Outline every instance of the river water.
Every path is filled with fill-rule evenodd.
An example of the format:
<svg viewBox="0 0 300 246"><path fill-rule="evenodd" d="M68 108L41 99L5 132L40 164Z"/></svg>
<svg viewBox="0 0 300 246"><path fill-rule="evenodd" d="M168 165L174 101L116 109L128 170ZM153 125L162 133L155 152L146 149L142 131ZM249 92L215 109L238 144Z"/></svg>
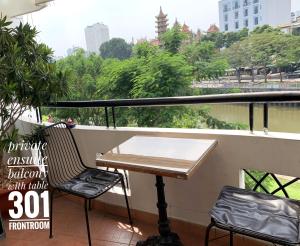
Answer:
<svg viewBox="0 0 300 246"><path fill-rule="evenodd" d="M300 106L296 106L292 104L288 106L278 105L269 105L269 131L281 132L285 132L300 133ZM209 105L211 115L220 120L230 122L234 122L243 123L249 125L249 118L248 107L247 105L231 104L224 104L220 105ZM254 130L263 130L263 109L262 105L254 105Z"/></svg>

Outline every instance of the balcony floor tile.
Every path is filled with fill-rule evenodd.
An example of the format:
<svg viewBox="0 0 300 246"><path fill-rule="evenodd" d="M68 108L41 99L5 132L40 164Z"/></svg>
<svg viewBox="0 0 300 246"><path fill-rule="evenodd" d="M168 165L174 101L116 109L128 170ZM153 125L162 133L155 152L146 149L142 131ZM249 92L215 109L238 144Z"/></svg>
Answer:
<svg viewBox="0 0 300 246"><path fill-rule="evenodd" d="M48 239L48 231L8 231L8 220L5 218L5 225L7 234L6 239L0 242L1 246L87 246L87 235L83 205L60 196L54 199L54 225L53 229L54 239ZM127 218L118 217L109 214L105 214L98 210L94 209L89 213L90 217L90 225L92 241L92 246L114 246L135 245L137 241L145 239L149 236L157 234L157 230L156 226L137 221L134 222L134 232L128 223ZM204 245L203 232L198 235L190 234L186 232L178 232L185 246L199 246ZM213 240L209 246L228 246L228 236L224 236L217 240ZM263 246L255 242L241 238L235 238L236 246L240 245L243 246L258 245ZM212 239L216 234L219 238L221 233L212 233Z"/></svg>

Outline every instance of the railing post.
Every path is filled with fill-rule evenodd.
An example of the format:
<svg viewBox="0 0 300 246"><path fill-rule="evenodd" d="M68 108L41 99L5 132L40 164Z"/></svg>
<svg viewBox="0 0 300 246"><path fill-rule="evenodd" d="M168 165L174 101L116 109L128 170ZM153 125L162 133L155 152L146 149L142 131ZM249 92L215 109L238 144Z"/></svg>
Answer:
<svg viewBox="0 0 300 246"><path fill-rule="evenodd" d="M253 133L254 119L254 105L255 104L251 103L249 105L249 120L250 132Z"/></svg>
<svg viewBox="0 0 300 246"><path fill-rule="evenodd" d="M109 128L109 122L108 109L109 108L105 107L105 113L106 123L106 127Z"/></svg>
<svg viewBox="0 0 300 246"><path fill-rule="evenodd" d="M116 108L112 107L112 111L113 121L113 125L116 130L116 126L115 113L115 109Z"/></svg>
<svg viewBox="0 0 300 246"><path fill-rule="evenodd" d="M37 108L39 109L39 115L40 123L42 123L42 112L41 107Z"/></svg>
<svg viewBox="0 0 300 246"><path fill-rule="evenodd" d="M38 107L36 109L36 117L37 123L42 123L42 114L41 109L42 108Z"/></svg>
<svg viewBox="0 0 300 246"><path fill-rule="evenodd" d="M39 111L38 108L35 109L36 113L36 119L37 123L40 123Z"/></svg>
<svg viewBox="0 0 300 246"><path fill-rule="evenodd" d="M263 111L264 117L264 131L267 135L268 131L268 127L269 117L269 112L268 103L264 103L264 113Z"/></svg>

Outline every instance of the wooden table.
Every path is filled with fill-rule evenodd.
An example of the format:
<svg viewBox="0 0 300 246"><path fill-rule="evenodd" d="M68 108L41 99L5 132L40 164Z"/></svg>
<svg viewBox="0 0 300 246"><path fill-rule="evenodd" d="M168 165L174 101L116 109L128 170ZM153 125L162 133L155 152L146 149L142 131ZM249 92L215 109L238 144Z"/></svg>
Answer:
<svg viewBox="0 0 300 246"><path fill-rule="evenodd" d="M145 173L156 175L156 182L158 202L157 204L159 215L159 231L160 235L151 237L144 241L137 242L137 246L152 245L167 245L171 246L182 245L178 236L176 233L171 232L167 215L167 205L165 199L163 176L184 179L188 179L197 169L211 151L218 145L216 140L178 138L143 136L134 136L101 156L97 157L96 162L97 166L107 167Z"/></svg>

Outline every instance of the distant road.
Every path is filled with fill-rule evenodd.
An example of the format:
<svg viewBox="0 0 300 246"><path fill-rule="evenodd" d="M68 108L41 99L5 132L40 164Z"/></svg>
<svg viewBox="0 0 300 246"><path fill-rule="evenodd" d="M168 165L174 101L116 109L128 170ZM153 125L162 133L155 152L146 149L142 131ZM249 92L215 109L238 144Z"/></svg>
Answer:
<svg viewBox="0 0 300 246"><path fill-rule="evenodd" d="M291 80L282 82L276 81L269 81L266 83L261 81L257 82L246 82L244 81L240 83L236 82L220 81L213 81L193 82L192 88L214 89L229 89L238 88L246 90L278 90L300 90L300 81L299 79L297 80Z"/></svg>

